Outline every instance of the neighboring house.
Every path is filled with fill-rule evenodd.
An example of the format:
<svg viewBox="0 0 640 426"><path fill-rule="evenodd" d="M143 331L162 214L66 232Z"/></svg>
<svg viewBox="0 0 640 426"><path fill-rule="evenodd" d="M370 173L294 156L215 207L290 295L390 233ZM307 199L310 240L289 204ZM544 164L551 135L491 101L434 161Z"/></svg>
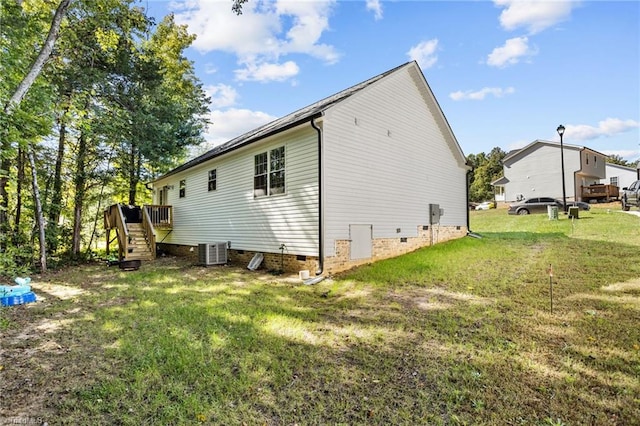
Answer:
<svg viewBox="0 0 640 426"><path fill-rule="evenodd" d="M635 181L639 179L638 174L638 169L634 167L629 167L611 163L606 163L606 178L601 179L600 183L614 185L621 189L630 186Z"/></svg>
<svg viewBox="0 0 640 426"><path fill-rule="evenodd" d="M524 198L543 197L550 197L561 199L563 195L561 153L560 144L555 142L541 140L537 140L523 148L508 153L503 160L504 176L492 183L496 188L496 193L503 194L504 201L511 202ZM563 144L564 169L565 173L565 191L567 200L576 200L581 201L583 197L583 188L596 184L606 177L606 155L585 147L567 144Z"/></svg>
<svg viewBox="0 0 640 426"><path fill-rule="evenodd" d="M173 170L152 183L155 204L172 206L171 229L158 230L157 240L160 247L170 252L195 252L201 243L229 242L229 259L248 263L256 253L264 254L264 266L269 269L309 270L311 274L334 273L357 265L395 256L429 245L466 235L468 219L466 184L468 167L463 153L420 68L414 60L231 140Z"/></svg>

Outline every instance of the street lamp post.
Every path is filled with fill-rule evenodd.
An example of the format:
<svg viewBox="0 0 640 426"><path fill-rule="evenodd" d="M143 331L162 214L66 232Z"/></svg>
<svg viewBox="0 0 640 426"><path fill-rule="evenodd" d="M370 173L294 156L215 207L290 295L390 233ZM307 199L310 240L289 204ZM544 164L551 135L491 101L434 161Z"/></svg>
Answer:
<svg viewBox="0 0 640 426"><path fill-rule="evenodd" d="M566 128L561 124L557 127L557 131L560 137L561 159L561 168L562 180L563 202L563 211L566 215L567 211L566 195L565 182L564 162L563 147L563 135Z"/></svg>

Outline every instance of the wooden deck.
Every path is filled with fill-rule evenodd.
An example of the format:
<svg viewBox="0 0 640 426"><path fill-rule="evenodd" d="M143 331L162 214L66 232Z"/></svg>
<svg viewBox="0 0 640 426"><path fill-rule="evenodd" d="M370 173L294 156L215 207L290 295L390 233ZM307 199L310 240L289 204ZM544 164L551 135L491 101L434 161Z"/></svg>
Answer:
<svg viewBox="0 0 640 426"><path fill-rule="evenodd" d="M619 199L619 189L617 186L608 184L595 184L597 185L581 186L581 196L583 201L588 202L591 200L603 201L607 202L617 200Z"/></svg>
<svg viewBox="0 0 640 426"><path fill-rule="evenodd" d="M172 206L150 205L140 206L128 206L120 204L114 204L104 211L104 225L107 243L106 250L108 256L110 249L110 245L114 240L118 240L118 260L151 260L156 258L156 229L172 229ZM111 238L111 231L115 231L115 237Z"/></svg>

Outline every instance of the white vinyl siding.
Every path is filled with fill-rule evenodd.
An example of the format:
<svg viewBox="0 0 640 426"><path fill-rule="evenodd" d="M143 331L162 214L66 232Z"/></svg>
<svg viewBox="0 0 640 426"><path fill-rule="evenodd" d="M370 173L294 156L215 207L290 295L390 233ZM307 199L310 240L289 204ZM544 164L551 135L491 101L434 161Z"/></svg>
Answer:
<svg viewBox="0 0 640 426"><path fill-rule="evenodd" d="M622 188L630 186L634 181L638 179L638 172L636 168L617 165L618 164L606 163L606 178L600 180L600 183L609 184L613 184L618 186L621 191ZM615 177L617 184L610 180Z"/></svg>
<svg viewBox="0 0 640 426"><path fill-rule="evenodd" d="M511 201L516 200L517 194L522 194L525 198L542 197L562 198L562 180L560 148L554 145L540 144L527 151L526 155L518 156L511 161L505 162L504 173L509 182L506 191L507 200ZM566 196L571 199L575 196L574 179L574 172L580 169L580 151L572 147L564 147L564 163Z"/></svg>
<svg viewBox="0 0 640 426"><path fill-rule="evenodd" d="M156 186L170 185L186 178L189 183L189 195L185 198L178 198L177 191L169 191L167 204L173 205L174 221L173 231L165 236L164 243L191 245L230 240L232 249L278 253L281 244L286 244L286 254L318 256L318 188L317 133L306 123L296 130L289 131L212 160L187 171L157 182ZM286 154L286 193L271 197L254 197L255 155L285 146ZM217 191L207 192L208 171L212 169L217 169Z"/></svg>
<svg viewBox="0 0 640 426"><path fill-rule="evenodd" d="M323 128L324 142L325 250L327 257L335 253L334 240L349 239L349 224L373 224L373 238L417 237L418 227L429 224L429 204L439 204L444 210L440 225L466 227L466 167L453 153L425 100L412 77L404 70L384 79L326 111Z"/></svg>

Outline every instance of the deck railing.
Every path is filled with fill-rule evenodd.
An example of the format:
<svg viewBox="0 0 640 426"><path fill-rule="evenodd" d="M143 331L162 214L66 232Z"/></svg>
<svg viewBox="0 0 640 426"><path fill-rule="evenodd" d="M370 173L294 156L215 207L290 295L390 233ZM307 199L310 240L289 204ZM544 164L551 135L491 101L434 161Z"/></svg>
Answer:
<svg viewBox="0 0 640 426"><path fill-rule="evenodd" d="M612 199L617 199L619 196L619 190L618 186L609 184L594 184L596 185L584 186L581 187L581 195L584 200L595 199L604 199L608 201Z"/></svg>
<svg viewBox="0 0 640 426"><path fill-rule="evenodd" d="M155 228L164 229L169 229L173 227L173 217L172 206L164 205L145 205L143 210L149 217L150 222Z"/></svg>

